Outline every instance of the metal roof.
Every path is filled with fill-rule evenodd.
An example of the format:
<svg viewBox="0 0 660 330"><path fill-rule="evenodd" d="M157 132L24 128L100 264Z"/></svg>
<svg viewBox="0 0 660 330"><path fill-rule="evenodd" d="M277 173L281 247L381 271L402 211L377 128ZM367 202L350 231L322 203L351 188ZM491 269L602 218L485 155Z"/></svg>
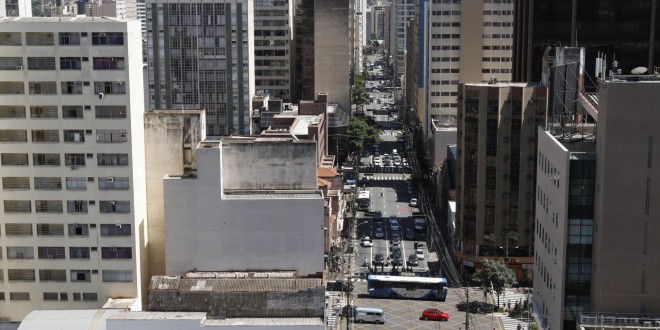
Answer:
<svg viewBox="0 0 660 330"><path fill-rule="evenodd" d="M320 318L228 318L226 319L208 319L203 322L203 326L324 326L323 320Z"/></svg>
<svg viewBox="0 0 660 330"><path fill-rule="evenodd" d="M300 291L322 286L321 279L315 278L295 278L291 279L273 278L244 278L240 279L226 278L191 279L181 278L176 278L165 276L153 276L149 288L151 290L176 290L184 292L271 292Z"/></svg>
<svg viewBox="0 0 660 330"><path fill-rule="evenodd" d="M44 330L42 329L55 330L86 329L106 330L106 322L102 321L111 317L122 310L116 309L93 309L91 310L37 310L33 311L26 316L21 323L18 330Z"/></svg>

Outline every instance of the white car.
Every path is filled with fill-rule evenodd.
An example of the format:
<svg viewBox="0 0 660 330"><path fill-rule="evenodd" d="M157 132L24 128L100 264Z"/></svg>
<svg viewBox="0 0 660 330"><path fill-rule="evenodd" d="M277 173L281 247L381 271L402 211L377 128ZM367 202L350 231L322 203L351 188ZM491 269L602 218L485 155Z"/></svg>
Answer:
<svg viewBox="0 0 660 330"><path fill-rule="evenodd" d="M376 166L382 166L381 158L377 156L373 158L373 165Z"/></svg>
<svg viewBox="0 0 660 330"><path fill-rule="evenodd" d="M417 258L417 259L422 260L424 260L425 255L424 254L423 250L419 249L417 249L416 251L415 249L415 254Z"/></svg>
<svg viewBox="0 0 660 330"><path fill-rule="evenodd" d="M370 237L363 237L361 240L361 245L364 247L373 247L373 243Z"/></svg>
<svg viewBox="0 0 660 330"><path fill-rule="evenodd" d="M417 207L418 203L418 202L417 198L412 198L410 201L409 205L412 207Z"/></svg>

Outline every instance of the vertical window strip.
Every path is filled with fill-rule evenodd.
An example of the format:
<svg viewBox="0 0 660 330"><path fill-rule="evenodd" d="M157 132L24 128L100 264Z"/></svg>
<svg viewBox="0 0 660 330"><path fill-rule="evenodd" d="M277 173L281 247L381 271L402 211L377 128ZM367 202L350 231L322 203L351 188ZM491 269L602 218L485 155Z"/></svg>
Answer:
<svg viewBox="0 0 660 330"><path fill-rule="evenodd" d="M654 140L653 136L650 136L648 139L648 151L647 168L652 168L652 164L653 158L652 160L653 152L653 144Z"/></svg>
<svg viewBox="0 0 660 330"><path fill-rule="evenodd" d="M647 264L645 260L642 265L642 278L641 289L641 293L644 294L646 293L646 282Z"/></svg>
<svg viewBox="0 0 660 330"><path fill-rule="evenodd" d="M651 182L651 178L647 176L646 185L645 205L645 214L647 214L647 216L650 212L650 202Z"/></svg>
<svg viewBox="0 0 660 330"><path fill-rule="evenodd" d="M647 221L644 225L643 240L643 255L645 256L647 255L648 245L648 231L649 225Z"/></svg>

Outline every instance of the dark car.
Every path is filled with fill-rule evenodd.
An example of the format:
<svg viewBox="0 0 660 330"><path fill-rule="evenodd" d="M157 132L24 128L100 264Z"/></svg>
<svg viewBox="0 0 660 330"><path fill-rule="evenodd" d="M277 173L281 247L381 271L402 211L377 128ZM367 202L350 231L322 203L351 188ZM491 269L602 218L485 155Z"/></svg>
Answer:
<svg viewBox="0 0 660 330"><path fill-rule="evenodd" d="M399 242L401 241L401 237L399 233L400 232L392 232L391 237L392 235L391 241L394 242Z"/></svg>
<svg viewBox="0 0 660 330"><path fill-rule="evenodd" d="M327 290L330 291L352 291L353 289L353 285L346 282L342 280L338 280L333 282L328 282L327 286Z"/></svg>
<svg viewBox="0 0 660 330"><path fill-rule="evenodd" d="M405 235L406 239L410 240L414 240L415 238L415 232L413 228L407 228L405 232Z"/></svg>
<svg viewBox="0 0 660 330"><path fill-rule="evenodd" d="M375 266L389 266L389 261L383 256L385 255L378 253L380 254L376 254L372 263Z"/></svg>
<svg viewBox="0 0 660 330"><path fill-rule="evenodd" d="M374 220L378 221L382 220L382 212L377 210L374 213Z"/></svg>
<svg viewBox="0 0 660 330"><path fill-rule="evenodd" d="M398 255L394 255L392 264L396 266L402 266L403 264L403 260L400 254L396 254Z"/></svg>
<svg viewBox="0 0 660 330"><path fill-rule="evenodd" d="M419 265L419 261L416 255L415 254L411 254L410 256L409 254L407 265L410 266L417 266Z"/></svg>

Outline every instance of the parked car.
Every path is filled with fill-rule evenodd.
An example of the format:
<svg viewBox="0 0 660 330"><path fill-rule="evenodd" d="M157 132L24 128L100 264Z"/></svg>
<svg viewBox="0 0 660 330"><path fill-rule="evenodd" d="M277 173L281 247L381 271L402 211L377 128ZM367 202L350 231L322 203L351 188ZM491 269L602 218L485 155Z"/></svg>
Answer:
<svg viewBox="0 0 660 330"><path fill-rule="evenodd" d="M373 265L376 266L389 266L389 262L388 259L386 259L384 255L379 253L374 256L374 260L372 262Z"/></svg>
<svg viewBox="0 0 660 330"><path fill-rule="evenodd" d="M415 238L415 232L413 228L407 228L405 232L405 238L409 240L414 240Z"/></svg>
<svg viewBox="0 0 660 330"><path fill-rule="evenodd" d="M417 249L416 251L415 249L415 254L419 260L424 260L425 257L424 252L422 249Z"/></svg>
<svg viewBox="0 0 660 330"><path fill-rule="evenodd" d="M410 266L417 266L419 265L419 261L415 254L412 254L408 256L408 260L407 265Z"/></svg>
<svg viewBox="0 0 660 330"><path fill-rule="evenodd" d="M370 237L366 236L361 239L361 245L364 247L373 247L373 242Z"/></svg>
<svg viewBox="0 0 660 330"><path fill-rule="evenodd" d="M392 264L396 266L402 266L403 264L403 260L401 256L401 254L395 254L393 258L393 260Z"/></svg>
<svg viewBox="0 0 660 330"><path fill-rule="evenodd" d="M376 166L380 166L382 165L381 158L379 156L375 156L374 158L373 156L373 165Z"/></svg>
<svg viewBox="0 0 660 330"><path fill-rule="evenodd" d="M410 206L413 207L417 207L418 203L418 202L417 198L411 198L410 202L409 203Z"/></svg>
<svg viewBox="0 0 660 330"><path fill-rule="evenodd" d="M401 237L399 232L398 231L396 232L392 232L392 242L399 242L401 241Z"/></svg>
<svg viewBox="0 0 660 330"><path fill-rule="evenodd" d="M375 237L378 238L383 238L384 236L384 232L382 228L377 228L375 232Z"/></svg>
<svg viewBox="0 0 660 330"><path fill-rule="evenodd" d="M375 211L374 212L374 220L378 221L382 220L382 212L378 210L377 210Z"/></svg>
<svg viewBox="0 0 660 330"><path fill-rule="evenodd" d="M400 227L397 219L390 219L390 227L393 232L398 232L400 229Z"/></svg>
<svg viewBox="0 0 660 330"><path fill-rule="evenodd" d="M398 242L393 242L390 247L390 251L394 251L396 249L400 249L400 243Z"/></svg>
<svg viewBox="0 0 660 330"><path fill-rule="evenodd" d="M432 320L447 321L449 320L449 316L448 314L437 309L436 309L428 308L430 309L426 309L422 312L421 319L426 320Z"/></svg>

